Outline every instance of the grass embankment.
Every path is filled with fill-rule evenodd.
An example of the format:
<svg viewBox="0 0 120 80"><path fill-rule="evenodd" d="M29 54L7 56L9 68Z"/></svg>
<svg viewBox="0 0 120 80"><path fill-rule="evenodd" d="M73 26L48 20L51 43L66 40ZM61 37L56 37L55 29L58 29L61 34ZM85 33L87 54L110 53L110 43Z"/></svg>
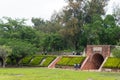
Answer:
<svg viewBox="0 0 120 80"><path fill-rule="evenodd" d="M0 71L0 80L120 80L120 73L104 72L89 72L81 71L69 70L55 69L39 68L1 68Z"/></svg>

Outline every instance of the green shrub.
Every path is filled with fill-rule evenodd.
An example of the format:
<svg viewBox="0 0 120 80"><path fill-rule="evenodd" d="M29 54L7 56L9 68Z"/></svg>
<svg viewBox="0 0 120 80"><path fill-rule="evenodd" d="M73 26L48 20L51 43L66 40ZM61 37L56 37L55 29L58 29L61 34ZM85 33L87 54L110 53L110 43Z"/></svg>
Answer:
<svg viewBox="0 0 120 80"><path fill-rule="evenodd" d="M49 64L57 57L53 56L48 56L45 58L45 62L44 60L43 64L40 65L46 67L48 66L49 66Z"/></svg>
<svg viewBox="0 0 120 80"><path fill-rule="evenodd" d="M34 56L28 56L24 58L20 61L20 65L28 65L33 57Z"/></svg>
<svg viewBox="0 0 120 80"><path fill-rule="evenodd" d="M68 62L73 58L71 57L67 57L63 56L59 62L56 64L59 65L66 66Z"/></svg>
<svg viewBox="0 0 120 80"><path fill-rule="evenodd" d="M31 66L39 66L42 61L44 58L44 56L35 56L31 61L29 64Z"/></svg>
<svg viewBox="0 0 120 80"><path fill-rule="evenodd" d="M72 66L74 66L74 64L82 64L83 60L84 62L85 57L73 57L73 59L71 59L67 65Z"/></svg>
<svg viewBox="0 0 120 80"><path fill-rule="evenodd" d="M85 58L86 57L79 57L69 56L65 56L63 57L62 57L60 61L55 65L60 66L74 66L74 64L80 64L81 65Z"/></svg>
<svg viewBox="0 0 120 80"><path fill-rule="evenodd" d="M109 57L103 66L103 68L118 68L118 67L120 64L120 58L110 57Z"/></svg>

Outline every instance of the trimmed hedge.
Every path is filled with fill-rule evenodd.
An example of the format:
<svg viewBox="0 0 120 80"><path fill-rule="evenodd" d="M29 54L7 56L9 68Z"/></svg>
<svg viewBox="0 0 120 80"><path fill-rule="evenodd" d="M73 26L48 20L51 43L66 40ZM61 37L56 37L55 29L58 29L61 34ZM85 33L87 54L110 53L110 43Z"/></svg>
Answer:
<svg viewBox="0 0 120 80"><path fill-rule="evenodd" d="M80 64L81 65L85 58L86 57L81 57L69 56L63 56L60 61L55 65L60 66L74 66L74 64Z"/></svg>
<svg viewBox="0 0 120 80"><path fill-rule="evenodd" d="M71 57L67 57L63 56L59 62L56 64L59 65L66 66L68 62L73 58Z"/></svg>
<svg viewBox="0 0 120 80"><path fill-rule="evenodd" d="M29 64L31 66L39 66L42 61L44 58L44 56L35 56L31 61Z"/></svg>
<svg viewBox="0 0 120 80"><path fill-rule="evenodd" d="M67 65L72 66L74 66L74 64L82 64L83 60L84 62L85 57L73 57L75 58L71 59Z"/></svg>
<svg viewBox="0 0 120 80"><path fill-rule="evenodd" d="M120 68L120 58L110 57L109 57L103 66L103 68L117 68L115 69Z"/></svg>
<svg viewBox="0 0 120 80"><path fill-rule="evenodd" d="M34 56L28 56L24 58L20 61L20 63L18 64L26 66L27 65L28 65L33 57Z"/></svg>
<svg viewBox="0 0 120 80"><path fill-rule="evenodd" d="M44 59L46 60L39 66L48 67L51 62L57 57L55 56L48 56Z"/></svg>
<svg viewBox="0 0 120 80"><path fill-rule="evenodd" d="M31 66L36 66L43 67L47 67L56 57L57 56L53 56L43 55L35 55L34 57L29 64Z"/></svg>

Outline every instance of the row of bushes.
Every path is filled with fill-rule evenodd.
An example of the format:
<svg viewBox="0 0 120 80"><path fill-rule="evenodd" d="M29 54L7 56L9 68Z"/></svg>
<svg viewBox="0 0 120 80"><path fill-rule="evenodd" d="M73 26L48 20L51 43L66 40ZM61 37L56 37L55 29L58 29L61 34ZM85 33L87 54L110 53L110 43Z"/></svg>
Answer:
<svg viewBox="0 0 120 80"><path fill-rule="evenodd" d="M20 63L19 61L18 65L23 66L33 66L34 67L35 66L46 67L57 57L55 56L41 55L36 55L32 56L28 56L20 60ZM10 59L8 59L7 62L8 65L15 65L16 63L16 65L18 64Z"/></svg>
<svg viewBox="0 0 120 80"><path fill-rule="evenodd" d="M110 57L109 57L103 66L103 68L113 68L117 69L120 68L120 58Z"/></svg>
<svg viewBox="0 0 120 80"><path fill-rule="evenodd" d="M74 64L80 64L81 65L85 58L86 57L79 57L75 56L77 57L73 56L63 56L60 61L56 64L56 67L65 66L74 66Z"/></svg>

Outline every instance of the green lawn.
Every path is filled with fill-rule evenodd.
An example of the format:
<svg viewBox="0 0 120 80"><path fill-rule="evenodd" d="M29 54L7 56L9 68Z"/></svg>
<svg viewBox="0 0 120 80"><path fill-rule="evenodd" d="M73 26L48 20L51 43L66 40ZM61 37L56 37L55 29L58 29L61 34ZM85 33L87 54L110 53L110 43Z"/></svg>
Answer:
<svg viewBox="0 0 120 80"><path fill-rule="evenodd" d="M120 73L110 72L93 72L81 71L71 70L55 69L39 68L0 68L0 80L120 80Z"/></svg>

